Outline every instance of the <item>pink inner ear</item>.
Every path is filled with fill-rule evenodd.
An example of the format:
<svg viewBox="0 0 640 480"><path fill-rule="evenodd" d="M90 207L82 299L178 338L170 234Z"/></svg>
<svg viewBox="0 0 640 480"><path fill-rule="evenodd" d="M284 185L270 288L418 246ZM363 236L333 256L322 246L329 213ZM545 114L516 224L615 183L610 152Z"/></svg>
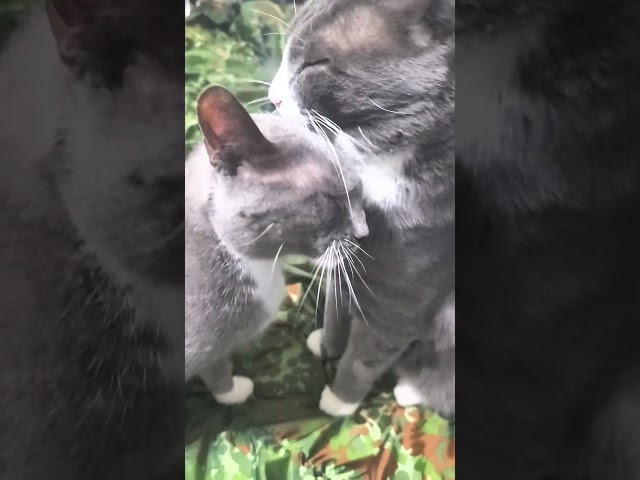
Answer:
<svg viewBox="0 0 640 480"><path fill-rule="evenodd" d="M269 148L270 144L264 137L250 115L233 95L224 88L215 86L209 88L202 93L198 101L197 111L199 123L208 142L214 150L223 150L229 146L239 151L258 151Z"/></svg>

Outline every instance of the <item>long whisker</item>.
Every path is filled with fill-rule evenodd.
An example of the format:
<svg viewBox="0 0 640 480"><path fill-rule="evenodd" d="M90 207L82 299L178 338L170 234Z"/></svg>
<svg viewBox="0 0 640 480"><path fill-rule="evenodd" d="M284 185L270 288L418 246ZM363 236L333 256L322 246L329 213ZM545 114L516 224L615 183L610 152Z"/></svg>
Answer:
<svg viewBox="0 0 640 480"><path fill-rule="evenodd" d="M339 270L337 263L336 266L332 268L332 272L334 279L333 278L334 290L334 295L336 311L336 315L339 315L338 301L338 297L337 292L338 292L337 273ZM337 262L341 262L342 260L339 253L335 247L333 243L331 248L335 251L336 257Z"/></svg>
<svg viewBox="0 0 640 480"><path fill-rule="evenodd" d="M286 243L282 243L279 248L274 259L271 270L271 275L273 276L276 264L280 254L285 244Z"/></svg>
<svg viewBox="0 0 640 480"><path fill-rule="evenodd" d="M347 249L345 249L351 258L355 258L360 264L362 267L365 274L367 273L366 268L365 266L356 253Z"/></svg>
<svg viewBox="0 0 640 480"><path fill-rule="evenodd" d="M350 142L371 153L374 153L370 148L357 141L354 137L344 132L345 131L334 122L327 117L317 112L315 109L310 110L315 114L316 120L328 129L337 136L339 135L349 140Z"/></svg>
<svg viewBox="0 0 640 480"><path fill-rule="evenodd" d="M326 134L322 129L318 127L317 132L324 138L331 150L334 156L335 164L339 170L339 176L344 186L345 191L350 214L353 216L353 211L345 176L336 150L332 143ZM307 110L306 111L312 122L312 123L316 123L316 121L312 114Z"/></svg>
<svg viewBox="0 0 640 480"><path fill-rule="evenodd" d="M259 10L255 10L255 8L253 11L267 16L272 18L280 22L286 27L290 26L283 20L271 14Z"/></svg>
<svg viewBox="0 0 640 480"><path fill-rule="evenodd" d="M268 86L270 87L272 83L265 81L253 79L237 79L236 82L249 83L253 83Z"/></svg>
<svg viewBox="0 0 640 480"><path fill-rule="evenodd" d="M403 115L407 115L407 116L411 115L411 113L395 111L387 109L377 104L374 100L370 99L369 99L372 104L381 110L391 113L396 114Z"/></svg>
<svg viewBox="0 0 640 480"><path fill-rule="evenodd" d="M247 246L251 245L257 241L265 235L273 228L275 224L273 223L272 223L264 229L255 239L244 245Z"/></svg>
<svg viewBox="0 0 640 480"><path fill-rule="evenodd" d="M262 97L246 103L243 105L247 106L252 105L258 103L265 103L270 102L270 99L267 97Z"/></svg>
<svg viewBox="0 0 640 480"><path fill-rule="evenodd" d="M315 318L317 324L318 314L318 309L320 294L321 289L325 271L326 269L326 262L323 262L323 265L321 269L321 272L318 284L318 290L316 300Z"/></svg>
<svg viewBox="0 0 640 480"><path fill-rule="evenodd" d="M166 244L182 232L183 232L185 227L185 223L183 222L172 230L169 233L162 237L153 244L145 247L139 250L139 253L150 253L158 249Z"/></svg>
<svg viewBox="0 0 640 480"><path fill-rule="evenodd" d="M366 282L358 270L355 264L351 258L351 256L350 252L343 247L347 260L351 264L360 280L370 293L375 297L375 295Z"/></svg>
<svg viewBox="0 0 640 480"><path fill-rule="evenodd" d="M359 126L357 126L358 129L360 133L364 140L370 144L373 148L377 148L365 135L361 127Z"/></svg>
<svg viewBox="0 0 640 480"><path fill-rule="evenodd" d="M359 245L352 241L348 239L345 239L346 241L361 251L367 256L371 259L374 260L374 258L368 253Z"/></svg>
<svg viewBox="0 0 640 480"><path fill-rule="evenodd" d="M342 306L343 300L342 283L341 272L341 268L336 268L336 275L338 282L338 289L340 293L340 302ZM343 263L343 259L341 258L340 257L340 261L341 265ZM339 267L339 266L340 265L336 266Z"/></svg>
<svg viewBox="0 0 640 480"><path fill-rule="evenodd" d="M325 252L318 260L315 265L311 272L312 278L301 300L299 305L298 312L299 313L302 307L312 288L319 271L319 269L324 259L328 252Z"/></svg>
<svg viewBox="0 0 640 480"><path fill-rule="evenodd" d="M350 279L346 275L346 281L349 292L352 299L366 324L369 325L365 315L364 314L358 300L354 290ZM342 264L343 266L344 268L344 264ZM346 269L345 272L346 274Z"/></svg>

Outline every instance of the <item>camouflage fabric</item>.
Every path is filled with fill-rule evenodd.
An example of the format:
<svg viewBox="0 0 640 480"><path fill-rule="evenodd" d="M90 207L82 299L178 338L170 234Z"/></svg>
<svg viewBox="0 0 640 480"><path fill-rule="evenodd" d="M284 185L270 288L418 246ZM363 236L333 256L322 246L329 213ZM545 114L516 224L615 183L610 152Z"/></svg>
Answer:
<svg viewBox="0 0 640 480"><path fill-rule="evenodd" d="M217 404L199 384L190 385L186 401L187 424L185 458L185 480L234 480L253 479L268 480L347 479L446 480L455 479L454 431L448 422L426 409L398 407L393 398L390 378L383 379L365 401L362 407L352 418L334 419L323 414L317 407L324 384L321 363L308 352L305 343L307 335L315 328L315 295L311 295L302 309L296 302L300 292L294 292L284 303L276 321L265 334L237 354L236 371L253 379L255 383L254 396L245 405L229 407ZM288 271L290 281L304 280L305 268L299 271L294 267Z"/></svg>

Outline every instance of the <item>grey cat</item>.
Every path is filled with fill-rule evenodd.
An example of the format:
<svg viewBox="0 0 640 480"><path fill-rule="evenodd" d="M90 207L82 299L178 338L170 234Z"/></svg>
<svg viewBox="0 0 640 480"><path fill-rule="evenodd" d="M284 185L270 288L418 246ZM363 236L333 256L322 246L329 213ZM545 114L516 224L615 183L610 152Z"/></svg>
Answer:
<svg viewBox="0 0 640 480"><path fill-rule="evenodd" d="M273 115L249 115L231 93L221 87L209 87L199 98L197 110L205 141L188 159L186 165L185 344L185 378L200 376L219 403L243 403L252 393L253 385L250 379L232 375L231 353L234 348L252 339L268 325L284 296L284 281L281 271L284 256L295 253L321 259L323 268L334 267L325 252L342 244L354 249L351 243L369 234L361 201L361 183L347 171L340 172L332 162L331 151L323 140L303 127Z"/></svg>
<svg viewBox="0 0 640 480"><path fill-rule="evenodd" d="M151 11L143 2L75 2L51 0L27 19L0 58L0 100L7 123L0 134L0 231L0 479L9 480L147 479L164 472L169 462L182 458L184 389L182 368L184 164L182 53L166 47L182 43L183 33L172 12Z"/></svg>
<svg viewBox="0 0 640 480"><path fill-rule="evenodd" d="M313 333L307 342L314 352L332 358L341 355L334 381L324 390L319 407L333 415L353 414L373 383L391 367L400 378L394 394L401 405L424 404L449 417L455 413L455 203L454 148L455 73L454 64L454 2L450 0L360 0L356 1L318 0L304 4L293 22L282 64L272 84L270 96L282 114L303 121L332 137L341 162L355 168L363 183L364 201L370 235L362 241L357 259L346 260L347 267L328 289L325 329ZM351 310L353 319L346 342L345 315Z"/></svg>

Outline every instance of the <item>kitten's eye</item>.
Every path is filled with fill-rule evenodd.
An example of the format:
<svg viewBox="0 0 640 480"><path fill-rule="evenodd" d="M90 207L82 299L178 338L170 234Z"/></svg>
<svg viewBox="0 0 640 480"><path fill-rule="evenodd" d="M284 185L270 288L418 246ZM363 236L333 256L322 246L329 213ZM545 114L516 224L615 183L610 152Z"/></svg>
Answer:
<svg viewBox="0 0 640 480"><path fill-rule="evenodd" d="M321 59L309 62L306 62L302 64L297 73L300 74L304 71L310 68L318 67L326 65L329 65L330 61L328 58L323 58L325 59Z"/></svg>

